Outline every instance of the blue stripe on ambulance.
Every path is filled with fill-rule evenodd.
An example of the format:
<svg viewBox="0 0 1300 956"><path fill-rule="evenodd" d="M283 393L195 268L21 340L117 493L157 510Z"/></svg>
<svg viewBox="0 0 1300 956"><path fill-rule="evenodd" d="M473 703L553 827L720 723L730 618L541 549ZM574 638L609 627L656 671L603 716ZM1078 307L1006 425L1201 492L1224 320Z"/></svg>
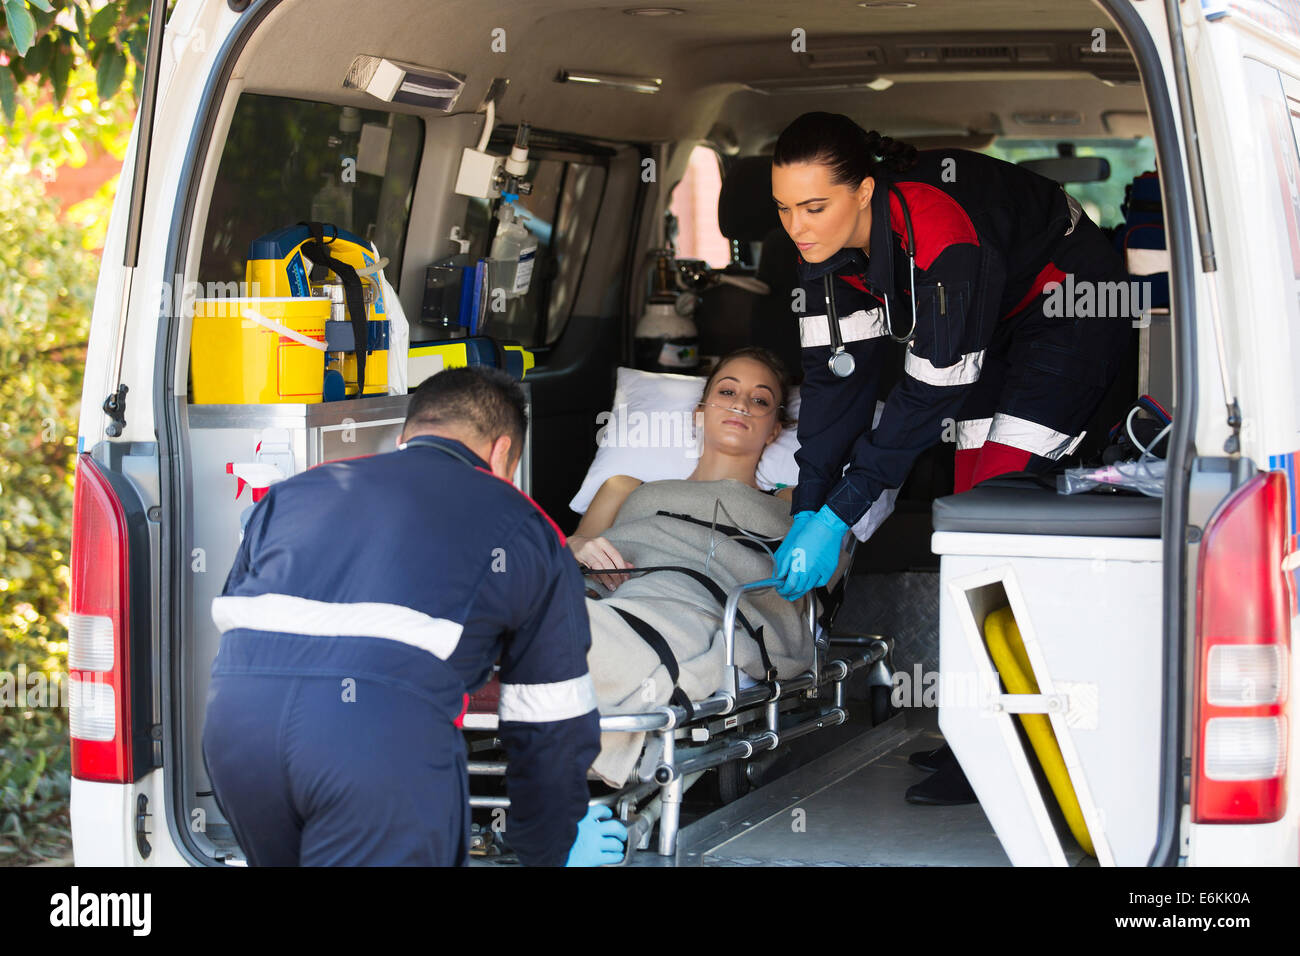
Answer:
<svg viewBox="0 0 1300 956"><path fill-rule="evenodd" d="M1297 506L1296 461L1297 451L1281 455L1269 455L1269 469L1285 471L1288 488L1288 511L1289 517L1288 552L1297 551L1297 545L1300 540L1300 530L1297 526ZM1300 612L1300 568L1292 572L1296 585L1296 601L1292 609L1293 614Z"/></svg>

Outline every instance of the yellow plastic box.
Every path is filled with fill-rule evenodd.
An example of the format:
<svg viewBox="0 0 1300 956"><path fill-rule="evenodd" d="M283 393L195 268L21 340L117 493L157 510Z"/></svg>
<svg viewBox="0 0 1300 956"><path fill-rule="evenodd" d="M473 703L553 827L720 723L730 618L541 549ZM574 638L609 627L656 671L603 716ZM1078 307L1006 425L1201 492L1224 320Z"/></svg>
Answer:
<svg viewBox="0 0 1300 956"><path fill-rule="evenodd" d="M195 404L321 403L325 362L325 323L330 315L330 303L327 298L299 297L196 299L191 344L192 387Z"/></svg>

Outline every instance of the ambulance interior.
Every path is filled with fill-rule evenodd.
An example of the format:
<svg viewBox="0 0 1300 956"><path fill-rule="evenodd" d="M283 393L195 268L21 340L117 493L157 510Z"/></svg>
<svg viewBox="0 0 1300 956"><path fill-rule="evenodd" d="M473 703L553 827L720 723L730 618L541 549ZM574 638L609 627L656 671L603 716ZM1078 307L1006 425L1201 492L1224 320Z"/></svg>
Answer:
<svg viewBox="0 0 1300 956"><path fill-rule="evenodd" d="M531 461L524 466L532 496L570 533L580 517L568 507L595 455L598 416L612 407L617 368L634 365L634 337L671 212L683 283L691 283L701 355L718 356L746 344L768 345L798 370L799 338L789 309L796 250L774 213L766 158L783 126L805 111L844 112L863 126L918 145L967 147L1011 160L1101 157L1102 179L1064 184L1103 228L1119 229L1126 184L1156 163L1143 85L1132 55L1103 10L1084 0L867 2L675 0L665 8L554 0L373 1L363 19L347 0L284 0L256 27L229 80L211 134L192 221L186 271L207 288L243 281L252 240L304 219L331 217L376 246L416 343L447 341L444 303L429 291L429 267L453 255L488 256L499 202L456 192L463 150L478 146L492 101L487 153L506 156L526 123L530 191L515 201L538 245L531 285L484 329L530 352ZM883 528L857 549L835 625L840 632L887 639L891 684L861 675L847 686L847 723L797 742L780 757L739 762L688 794L678 862L843 862L871 864L1145 864L1156 837L1162 669L1160 499L998 488L964 503L951 495L953 444L941 443L920 459ZM192 544L222 539L184 589L194 631L184 650L185 801L207 809L206 833L179 828L214 860L239 855L210 794L199 748L207 671L218 644L204 610L224 576L233 520L250 505L223 466L252 458L240 423L284 429L289 468L369 450L348 439L347 400L309 409L306 445L281 409L195 402L185 329L175 366L194 490ZM1009 604L1040 694L1055 710L1058 770L1044 765L1027 726L976 693L935 708L941 644L944 670L1015 692L985 643L985 617ZM1170 313L1158 307L1135 330L1129 360L1092 428L1104 433L1142 392L1175 413ZM358 56L373 56L464 79L451 113L343 86ZM925 807L904 803L903 790L922 778L906 754L938 744L941 728L981 800L977 806ZM792 835L785 788L802 789L807 828ZM718 274L761 279L767 295L716 279ZM390 443L401 402L374 419ZM353 177L334 175L348 148L358 151ZM199 504L201 482L226 504ZM455 507L430 490L429 507Z"/></svg>

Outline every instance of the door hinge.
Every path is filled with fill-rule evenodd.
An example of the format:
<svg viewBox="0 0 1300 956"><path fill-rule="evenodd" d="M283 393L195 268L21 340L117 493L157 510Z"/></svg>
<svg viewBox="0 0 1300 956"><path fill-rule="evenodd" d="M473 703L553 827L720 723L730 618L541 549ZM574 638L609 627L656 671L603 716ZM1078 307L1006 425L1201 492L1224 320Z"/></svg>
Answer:
<svg viewBox="0 0 1300 956"><path fill-rule="evenodd" d="M102 406L104 413L109 416L110 421L106 427L106 433L109 437L114 438L121 436L125 426L125 417L126 395L129 389L126 384L119 384L116 390L107 397Z"/></svg>
<svg viewBox="0 0 1300 956"><path fill-rule="evenodd" d="M1242 418L1238 401L1234 398L1228 407L1227 423L1232 433L1224 442L1224 453L1231 455L1237 455L1240 451L1240 431L1242 423Z"/></svg>

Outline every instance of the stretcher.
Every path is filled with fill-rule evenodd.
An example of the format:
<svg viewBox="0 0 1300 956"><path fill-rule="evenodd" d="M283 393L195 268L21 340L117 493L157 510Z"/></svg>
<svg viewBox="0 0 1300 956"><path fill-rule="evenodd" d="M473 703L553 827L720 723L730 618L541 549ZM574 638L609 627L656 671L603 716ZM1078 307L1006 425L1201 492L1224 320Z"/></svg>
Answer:
<svg viewBox="0 0 1300 956"><path fill-rule="evenodd" d="M815 647L810 669L792 679L761 681L748 686L735 662L735 631L740 601L748 594L756 594L775 586L767 579L739 585L728 594L722 617L726 662L722 687L706 699L691 702L692 712L671 702L640 713L601 716L602 733L645 733L645 744L633 774L624 785L593 796L590 803L607 805L628 826L629 836L625 865L636 851L655 847L660 857L675 857L684 795L708 770L735 768L760 753L773 752L799 737L846 722L845 685L851 675L864 668L875 668L868 681L888 686L888 641L875 635L841 635L829 626L835 608L826 608L826 628L819 627L816 602L807 596L803 637ZM491 690L473 695L463 722L469 753L472 810L509 808L508 795L474 795L475 782L495 777L498 784L506 771L503 747L495 734L498 721L495 696ZM491 855L496 850L498 826L475 824L471 851L476 855ZM833 644L847 649L832 657ZM651 841L657 824L657 842Z"/></svg>

